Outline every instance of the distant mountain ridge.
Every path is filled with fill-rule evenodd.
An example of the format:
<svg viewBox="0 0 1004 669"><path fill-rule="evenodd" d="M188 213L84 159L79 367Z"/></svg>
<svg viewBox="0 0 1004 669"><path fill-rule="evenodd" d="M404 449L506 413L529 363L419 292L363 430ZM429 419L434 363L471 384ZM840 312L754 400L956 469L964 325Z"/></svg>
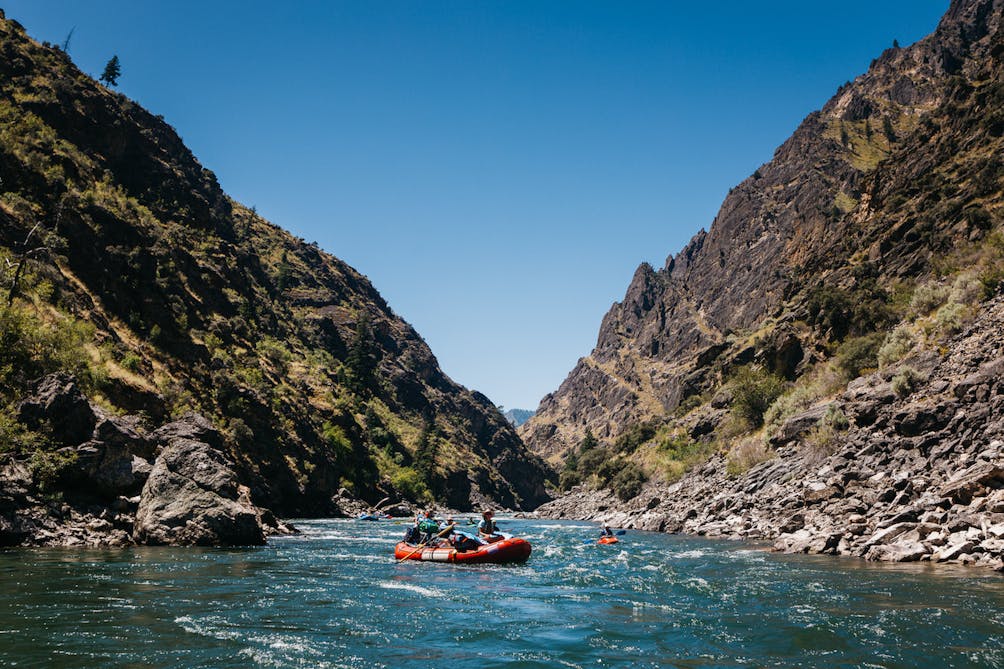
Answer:
<svg viewBox="0 0 1004 669"><path fill-rule="evenodd" d="M515 427L519 427L530 419L536 413L532 410L522 409L509 409L503 414L510 423Z"/></svg>

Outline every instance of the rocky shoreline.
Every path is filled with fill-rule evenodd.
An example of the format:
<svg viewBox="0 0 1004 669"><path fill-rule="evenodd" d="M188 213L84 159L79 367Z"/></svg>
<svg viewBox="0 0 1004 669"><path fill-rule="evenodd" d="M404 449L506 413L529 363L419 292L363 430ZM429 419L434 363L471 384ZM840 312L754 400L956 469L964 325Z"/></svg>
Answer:
<svg viewBox="0 0 1004 669"><path fill-rule="evenodd" d="M191 412L150 432L143 430L138 416L116 416L87 401L71 375L53 374L38 381L29 397L19 404L19 419L30 427L42 429L61 447L54 451L38 452L30 457L5 456L0 461L0 546L121 547L136 545L188 545L217 546L265 544L266 536L296 531L250 501L250 490L240 483L220 432L205 417Z"/></svg>
<svg viewBox="0 0 1004 669"><path fill-rule="evenodd" d="M738 539L772 541L775 551L853 556L873 561L949 563L980 566L1004 572L1004 330L1004 298L998 297L983 309L979 318L951 342L943 356L919 353L894 366L853 381L843 394L789 419L773 444L776 456L735 477L728 475L725 456L720 453L672 484L649 483L639 496L625 503L606 491L578 489L537 509L539 517L593 520L627 528ZM804 437L832 404L850 418L850 428L841 434L833 452L820 454L805 446ZM906 397L896 394L891 379L908 365L923 379Z"/></svg>

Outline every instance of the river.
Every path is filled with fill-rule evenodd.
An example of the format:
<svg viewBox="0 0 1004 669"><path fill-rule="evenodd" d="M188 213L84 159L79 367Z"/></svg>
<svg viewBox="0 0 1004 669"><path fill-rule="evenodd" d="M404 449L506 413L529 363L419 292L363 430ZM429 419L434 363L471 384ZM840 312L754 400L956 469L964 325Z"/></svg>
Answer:
<svg viewBox="0 0 1004 669"><path fill-rule="evenodd" d="M592 524L533 520L501 521L502 528L529 539L535 550L523 566L464 566L392 560L392 546L405 527L392 521L312 520L298 522L302 535L273 539L269 546L249 549L0 550L0 667L449 667L1004 667L1004 576L975 569L871 564L846 559L772 554L746 544L629 531L616 546L584 543L598 532Z"/></svg>

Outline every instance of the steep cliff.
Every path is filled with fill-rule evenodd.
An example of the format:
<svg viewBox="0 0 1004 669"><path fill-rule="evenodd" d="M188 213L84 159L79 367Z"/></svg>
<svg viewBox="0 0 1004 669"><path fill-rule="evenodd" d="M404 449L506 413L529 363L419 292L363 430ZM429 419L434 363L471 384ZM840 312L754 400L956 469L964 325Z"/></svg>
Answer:
<svg viewBox="0 0 1004 669"><path fill-rule="evenodd" d="M32 41L15 21L0 18L0 254L4 281L0 361L0 456L7 464L29 462L41 494L70 494L60 488L78 453L56 453L56 447L74 447L92 435L68 438L46 422L28 426L14 419L35 380L52 371L73 373L93 406L111 415L132 414L139 434L191 410L208 417L225 439L220 446L232 460L254 503L285 515L342 513L353 498L374 504L384 497L413 502L439 501L464 510L482 502L527 509L545 500L546 467L528 453L511 426L488 399L449 380L418 332L394 314L365 276L320 249L289 234L226 196L212 173L201 166L168 123L80 72L60 49Z"/></svg>
<svg viewBox="0 0 1004 669"><path fill-rule="evenodd" d="M700 232L659 270L642 264L621 301L603 319L595 349L578 363L557 391L544 398L534 418L519 430L533 450L559 466L589 431L602 442L613 443L641 424L653 426L665 444L677 427L721 450L742 429L722 425L732 396L729 382L745 364L790 383L860 348L872 348L863 368L878 366L874 350L903 318L914 318L910 304L918 292L948 290L958 281L983 282L984 295L947 300L972 319L978 302L994 291L999 270L993 255L1002 220L1002 133L1004 129L1001 0L954 0L935 33L911 46L885 50L865 74L843 85L821 110L810 114L768 162L730 192L709 230ZM947 333L923 332L926 345L936 348ZM853 379L862 366L846 374Z"/></svg>

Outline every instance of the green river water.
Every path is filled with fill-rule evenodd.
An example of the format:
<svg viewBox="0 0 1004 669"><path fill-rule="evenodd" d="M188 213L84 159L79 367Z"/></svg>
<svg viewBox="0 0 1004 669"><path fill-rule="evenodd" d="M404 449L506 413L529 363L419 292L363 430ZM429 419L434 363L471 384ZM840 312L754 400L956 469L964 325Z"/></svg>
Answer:
<svg viewBox="0 0 1004 669"><path fill-rule="evenodd" d="M0 666L33 667L730 667L1004 667L1004 576L975 569L877 565L846 559L772 554L749 545L630 531L613 547L583 543L598 532L593 524L515 519L501 525L534 544L529 563L519 566L473 566L393 561L392 548L405 526L392 521L318 520L297 522L302 535L273 539L267 547L243 549L0 550Z"/></svg>

